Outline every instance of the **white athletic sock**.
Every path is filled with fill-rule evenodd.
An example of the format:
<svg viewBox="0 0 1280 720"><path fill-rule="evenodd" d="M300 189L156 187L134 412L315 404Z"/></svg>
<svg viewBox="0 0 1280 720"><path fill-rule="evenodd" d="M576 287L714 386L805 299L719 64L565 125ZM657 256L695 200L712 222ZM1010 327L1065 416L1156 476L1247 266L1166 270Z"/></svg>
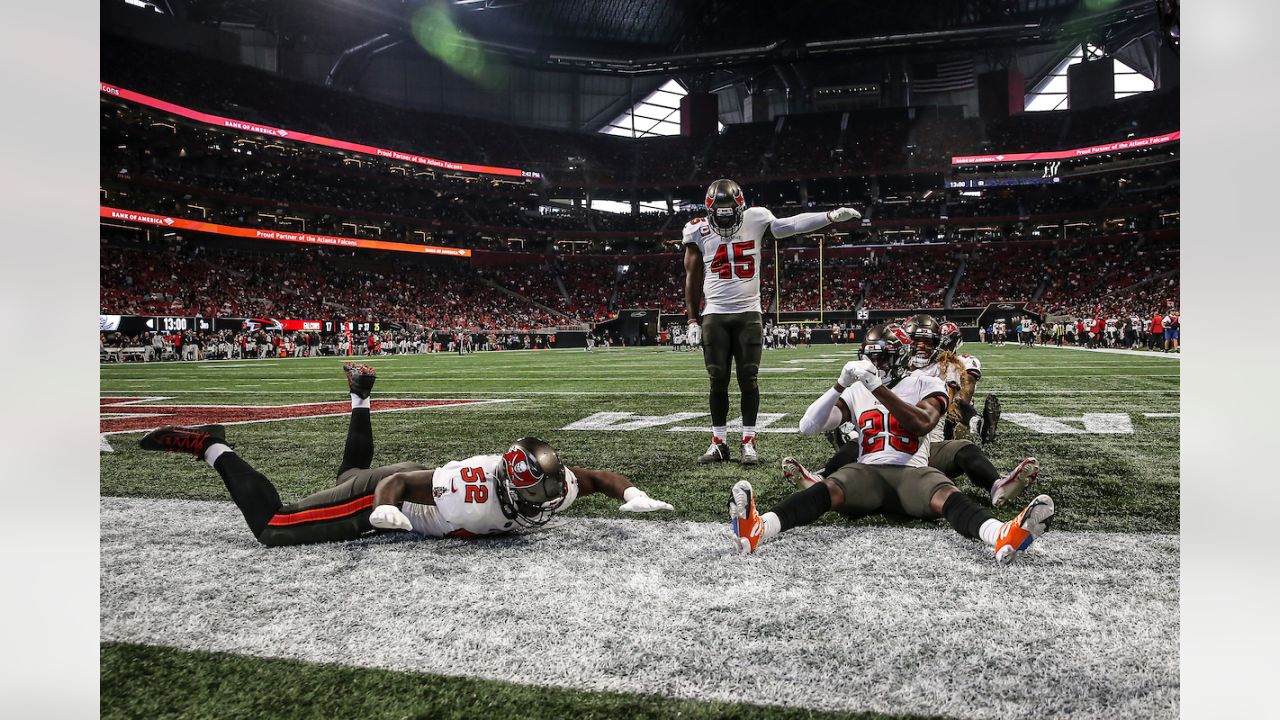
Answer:
<svg viewBox="0 0 1280 720"><path fill-rule="evenodd" d="M1000 521L993 518L985 521L980 528L979 534L983 542L989 546L994 547L996 543L1000 529L1004 524Z"/></svg>
<svg viewBox="0 0 1280 720"><path fill-rule="evenodd" d="M756 433L754 426L744 426L742 433L743 442L745 443L749 441L754 439Z"/></svg>
<svg viewBox="0 0 1280 720"><path fill-rule="evenodd" d="M233 451L228 445L220 443L216 443L209 446L206 450L204 455L204 459L212 468L216 461L223 453Z"/></svg>
<svg viewBox="0 0 1280 720"><path fill-rule="evenodd" d="M713 426L712 430L714 438L722 442L726 441L727 435L727 428L724 426Z"/></svg>
<svg viewBox="0 0 1280 720"><path fill-rule="evenodd" d="M763 524L763 540L769 540L781 533L782 531L780 520L775 512L768 512L761 516L761 520Z"/></svg>
<svg viewBox="0 0 1280 720"><path fill-rule="evenodd" d="M351 393L352 409L361 408L370 408L370 398L361 398L354 393Z"/></svg>

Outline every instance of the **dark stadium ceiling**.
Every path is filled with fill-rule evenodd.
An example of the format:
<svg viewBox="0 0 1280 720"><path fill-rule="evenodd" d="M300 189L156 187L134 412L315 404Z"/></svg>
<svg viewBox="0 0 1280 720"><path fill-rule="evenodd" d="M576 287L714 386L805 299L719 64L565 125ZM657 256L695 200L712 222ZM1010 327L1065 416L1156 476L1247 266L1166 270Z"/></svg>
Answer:
<svg viewBox="0 0 1280 720"><path fill-rule="evenodd" d="M257 27L272 33L284 44L296 43L341 52L384 36L392 40L410 37L414 18L429 10L445 15L468 43L522 64L575 71L635 75L676 73L781 61L798 62L828 60L834 55L860 55L909 50L985 50L1079 39L1103 29L1123 33L1125 25L1154 26L1154 0L812 0L797 3L768 0L160 0L159 5L197 22Z"/></svg>

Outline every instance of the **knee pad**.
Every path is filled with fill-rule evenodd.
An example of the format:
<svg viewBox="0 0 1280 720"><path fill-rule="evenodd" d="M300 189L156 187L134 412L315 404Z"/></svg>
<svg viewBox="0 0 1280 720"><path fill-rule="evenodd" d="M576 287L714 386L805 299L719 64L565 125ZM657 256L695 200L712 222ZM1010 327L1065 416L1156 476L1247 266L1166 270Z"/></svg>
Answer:
<svg viewBox="0 0 1280 720"><path fill-rule="evenodd" d="M741 391L753 391L758 389L758 374L759 366L755 364L743 365L738 367L738 384Z"/></svg>
<svg viewBox="0 0 1280 720"><path fill-rule="evenodd" d="M726 367L718 365L707 365L706 367L712 391L727 391L729 384L729 374Z"/></svg>

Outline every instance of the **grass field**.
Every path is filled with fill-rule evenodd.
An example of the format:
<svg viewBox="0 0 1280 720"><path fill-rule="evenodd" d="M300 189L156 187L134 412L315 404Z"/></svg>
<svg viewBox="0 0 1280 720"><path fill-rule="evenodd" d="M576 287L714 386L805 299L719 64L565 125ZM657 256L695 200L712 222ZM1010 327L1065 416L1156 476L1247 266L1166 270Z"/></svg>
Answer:
<svg viewBox="0 0 1280 720"><path fill-rule="evenodd" d="M610 498L584 497L557 526L528 537L481 541L405 542L386 537L340 546L270 550L256 546L214 472L201 463L136 449L137 432L110 434L116 452L102 455L102 708L104 716L265 717L562 717L814 717L826 713L868 713L867 717L1008 717L1023 713L1085 717L1170 717L1177 714L1178 444L1178 360L1170 357L968 345L985 367L979 391L999 394L1008 419L986 452L1002 470L1031 454L1042 461L1039 488L1059 506L1055 528L1020 565L1002 570L978 547L939 522L825 519L818 528L795 531L752 558L728 556L723 501L736 479L751 479L765 508L788 494L777 467L785 454L819 465L830 451L825 441L791 433L808 403L831 383L851 349L834 345L766 352L761 382L771 423L760 435L761 467L699 467L692 461L707 445L706 380L699 355L652 349L378 357L374 410L381 398L506 401L374 413L375 464L414 460L430 464L501 450L514 438L531 433L552 442L569 464L617 469L677 511L622 519ZM347 401L345 382L336 359L103 366L103 430L117 431L152 405L279 406ZM340 455L347 420L340 415L229 425L228 438L289 499L330 486ZM244 409L203 408L199 413L239 415Z"/></svg>

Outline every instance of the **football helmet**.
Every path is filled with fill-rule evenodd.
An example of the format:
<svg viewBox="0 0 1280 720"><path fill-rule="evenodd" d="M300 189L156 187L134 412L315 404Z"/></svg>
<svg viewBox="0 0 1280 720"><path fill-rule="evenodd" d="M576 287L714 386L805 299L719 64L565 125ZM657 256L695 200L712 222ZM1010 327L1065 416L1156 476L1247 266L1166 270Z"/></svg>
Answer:
<svg viewBox="0 0 1280 720"><path fill-rule="evenodd" d="M498 498L505 515L524 527L536 527L546 523L565 500L567 491L566 470L556 451L547 443L535 437L523 437L514 442L503 455L498 472L499 487Z"/></svg>
<svg viewBox="0 0 1280 720"><path fill-rule="evenodd" d="M714 232L723 237L729 237L736 233L741 226L745 209L745 198L739 185L730 179L719 179L708 186L705 198L707 221Z"/></svg>
<svg viewBox="0 0 1280 720"><path fill-rule="evenodd" d="M912 343L910 337L900 324L894 323L887 325L873 327L868 330L859 351L859 357L871 361L878 371L881 381L886 384L898 379L906 374L912 353Z"/></svg>
<svg viewBox="0 0 1280 720"><path fill-rule="evenodd" d="M909 365L912 369L922 369L935 362L939 353L940 337L939 326L936 320L930 315L921 313L913 316L904 322L903 328L911 339L912 343Z"/></svg>
<svg viewBox="0 0 1280 720"><path fill-rule="evenodd" d="M939 346L939 350L955 353L963 343L962 336L960 329L956 323L949 321L941 323L938 330L940 335Z"/></svg>

